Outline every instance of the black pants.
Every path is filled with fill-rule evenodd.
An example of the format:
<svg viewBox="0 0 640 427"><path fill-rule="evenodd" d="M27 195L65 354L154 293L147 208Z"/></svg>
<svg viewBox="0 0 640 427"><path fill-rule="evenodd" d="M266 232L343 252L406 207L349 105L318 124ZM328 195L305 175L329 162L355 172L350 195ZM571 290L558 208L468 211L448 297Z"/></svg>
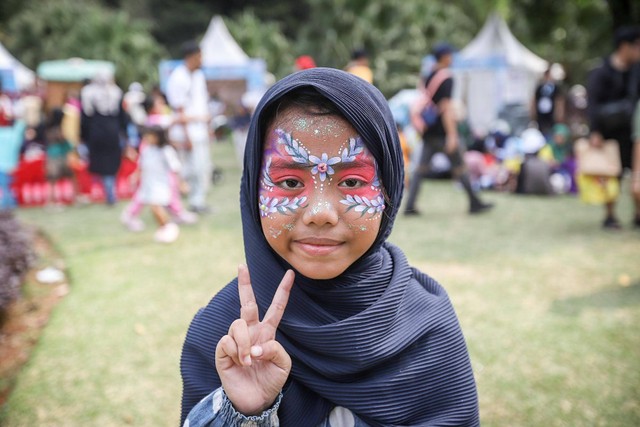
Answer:
<svg viewBox="0 0 640 427"><path fill-rule="evenodd" d="M409 211L415 210L415 205L422 181L428 174L432 158L437 153L441 152L447 155L450 162L453 176L461 181L470 199L471 204L480 202L471 190L468 175L466 171L463 158L464 150L463 144L459 143L457 149L452 153L447 153L445 149L446 139L445 135L435 135L433 136L424 136L420 159L420 163L413 174L409 186L409 190L405 209Z"/></svg>

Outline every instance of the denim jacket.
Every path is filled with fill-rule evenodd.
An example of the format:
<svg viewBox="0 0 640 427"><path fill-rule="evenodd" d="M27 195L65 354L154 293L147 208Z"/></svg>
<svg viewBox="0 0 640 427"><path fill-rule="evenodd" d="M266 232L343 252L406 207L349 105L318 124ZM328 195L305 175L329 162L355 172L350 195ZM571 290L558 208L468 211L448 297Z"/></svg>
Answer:
<svg viewBox="0 0 640 427"><path fill-rule="evenodd" d="M279 427L279 421L277 413L282 396L281 393L272 407L265 411L259 416L246 416L237 412L221 387L220 387L200 401L189 413L183 427ZM338 406L332 410L327 418L316 427L369 427L348 409Z"/></svg>

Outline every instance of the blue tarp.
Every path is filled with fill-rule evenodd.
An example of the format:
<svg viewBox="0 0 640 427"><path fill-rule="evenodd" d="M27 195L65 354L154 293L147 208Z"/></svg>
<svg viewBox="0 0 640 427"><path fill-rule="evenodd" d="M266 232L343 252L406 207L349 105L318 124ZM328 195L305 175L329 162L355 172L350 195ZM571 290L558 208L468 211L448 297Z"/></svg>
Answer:
<svg viewBox="0 0 640 427"><path fill-rule="evenodd" d="M227 66L203 67L202 69L207 80L245 80L247 85L247 92L258 91L263 91L265 87L266 64L264 60L260 59L250 59L246 65L238 66ZM184 61L181 60L165 60L160 62L159 67L160 86L162 91L166 93L166 87L167 81L172 71Z"/></svg>

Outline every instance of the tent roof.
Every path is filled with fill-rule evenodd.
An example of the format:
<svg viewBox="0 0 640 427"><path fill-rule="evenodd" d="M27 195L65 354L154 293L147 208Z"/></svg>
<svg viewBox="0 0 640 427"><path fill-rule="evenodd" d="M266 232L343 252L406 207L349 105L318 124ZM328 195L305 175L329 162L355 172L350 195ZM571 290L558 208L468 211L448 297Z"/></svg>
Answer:
<svg viewBox="0 0 640 427"><path fill-rule="evenodd" d="M508 27L505 21L499 15L495 14L490 15L482 29L474 39L463 49L459 53L459 58L464 62L474 63L480 60L485 60L490 61L499 57L503 59L510 66L518 68L523 68L535 73L543 73L548 67L548 62L537 56L516 39Z"/></svg>
<svg viewBox="0 0 640 427"><path fill-rule="evenodd" d="M37 69L37 73L40 78L47 81L70 82L80 82L86 79L92 79L96 74L102 70L113 73L115 70L115 64L109 61L99 60L87 60L80 58L72 58L63 60L53 60L40 63Z"/></svg>
<svg viewBox="0 0 640 427"><path fill-rule="evenodd" d="M229 66L241 66L245 65L249 62L249 58L233 38L229 32L223 20L220 16L217 15L212 18L205 34L200 43L200 47L202 51L202 61L204 67Z"/></svg>
<svg viewBox="0 0 640 427"><path fill-rule="evenodd" d="M32 85L35 79L35 73L21 63L9 53L7 49L0 43L0 69L8 69L13 71L17 87L17 89L25 89Z"/></svg>

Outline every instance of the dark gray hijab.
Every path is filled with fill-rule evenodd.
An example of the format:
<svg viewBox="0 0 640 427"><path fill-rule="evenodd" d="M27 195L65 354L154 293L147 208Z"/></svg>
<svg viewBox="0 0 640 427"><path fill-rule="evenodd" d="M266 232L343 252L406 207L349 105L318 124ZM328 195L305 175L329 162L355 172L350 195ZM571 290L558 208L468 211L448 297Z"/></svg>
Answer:
<svg viewBox="0 0 640 427"><path fill-rule="evenodd" d="M374 86L357 77L336 69L316 68L293 74L276 83L265 95L256 109L248 136L240 196L245 254L261 316L266 312L277 286L289 265L271 249L262 232L258 208L258 191L264 134L268 125L263 118L284 95L303 87L312 88L333 103L358 132L375 159L379 169L378 173L387 196L387 205L378 236L371 249L346 271L335 279L319 281L306 278L298 273L276 337L293 359L292 373L283 391L283 399L278 412L282 426L316 426L336 406L346 407L371 426L479 426L476 388L466 346L455 313L443 288L431 278L410 266L401 250L385 241L390 233L401 201L403 184L403 161L396 128L385 98ZM184 389L182 420L199 400L221 385L213 362L216 344L239 314L240 305L235 278L199 312L192 323L184 345L181 363Z"/></svg>

